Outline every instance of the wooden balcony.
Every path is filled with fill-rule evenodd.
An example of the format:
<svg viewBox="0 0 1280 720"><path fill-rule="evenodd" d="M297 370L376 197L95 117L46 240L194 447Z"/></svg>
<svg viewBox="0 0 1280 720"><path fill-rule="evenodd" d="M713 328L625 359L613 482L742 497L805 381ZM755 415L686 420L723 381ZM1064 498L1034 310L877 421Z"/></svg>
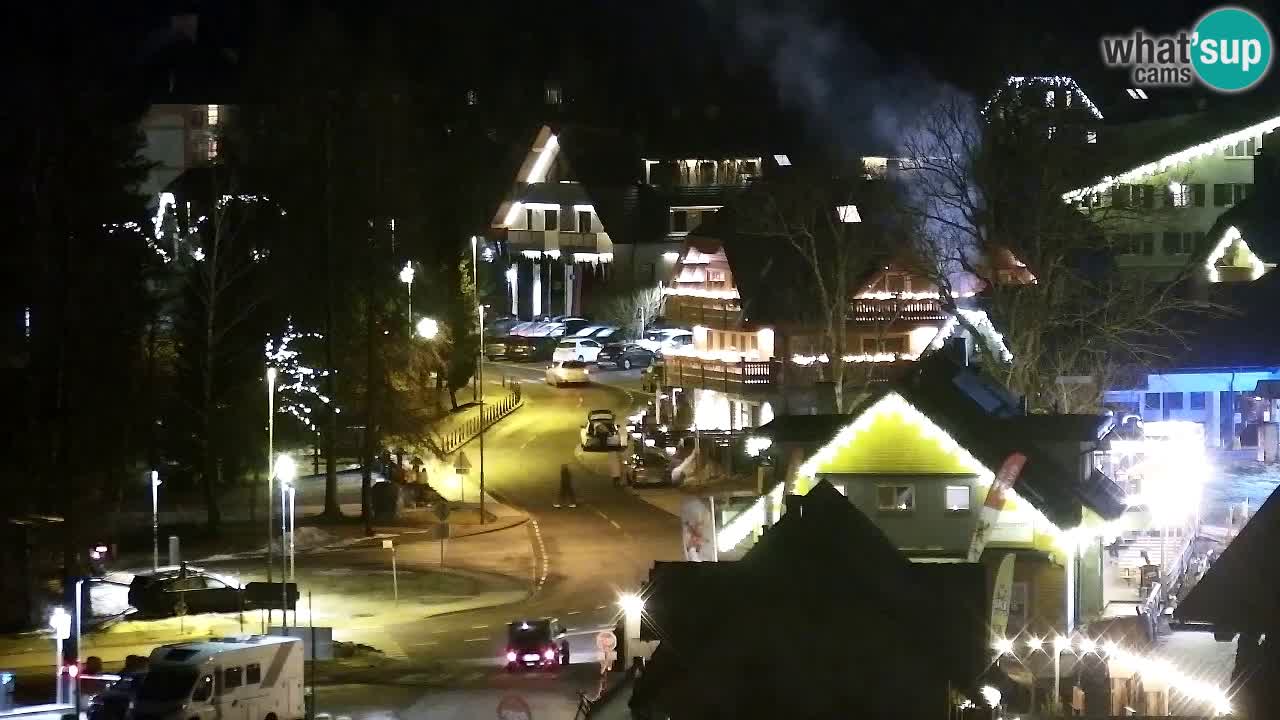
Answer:
<svg viewBox="0 0 1280 720"><path fill-rule="evenodd" d="M778 361L749 361L729 362L680 356L667 356L664 361L665 375L664 384L689 388L700 388L742 393L757 390L771 390L778 383L781 366Z"/></svg>
<svg viewBox="0 0 1280 720"><path fill-rule="evenodd" d="M507 238L510 248L515 251L530 250L546 251L558 250L565 254L574 252L589 253L603 252L598 249L600 245L598 233L584 233L569 231L507 230Z"/></svg>
<svg viewBox="0 0 1280 720"><path fill-rule="evenodd" d="M933 321L945 321L948 316L942 307L940 300L935 298L922 298L912 299L904 298L874 299L858 298L853 301L849 319L854 322Z"/></svg>

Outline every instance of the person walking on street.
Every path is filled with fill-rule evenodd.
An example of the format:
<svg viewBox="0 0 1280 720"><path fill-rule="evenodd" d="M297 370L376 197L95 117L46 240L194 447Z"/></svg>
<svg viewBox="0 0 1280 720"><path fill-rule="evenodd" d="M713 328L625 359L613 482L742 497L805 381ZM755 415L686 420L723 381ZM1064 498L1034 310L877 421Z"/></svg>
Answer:
<svg viewBox="0 0 1280 720"><path fill-rule="evenodd" d="M560 475L561 480L560 485L560 500L553 505L557 508L566 505L571 508L577 508L576 498L573 488L570 472L567 464L562 464Z"/></svg>

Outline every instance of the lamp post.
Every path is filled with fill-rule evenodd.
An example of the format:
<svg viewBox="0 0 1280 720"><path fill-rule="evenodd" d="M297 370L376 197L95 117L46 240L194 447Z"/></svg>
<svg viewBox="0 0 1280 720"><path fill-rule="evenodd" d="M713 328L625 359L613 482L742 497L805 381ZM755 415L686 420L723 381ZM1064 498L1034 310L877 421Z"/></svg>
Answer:
<svg viewBox="0 0 1280 720"><path fill-rule="evenodd" d="M477 250L478 238L473 235L471 241L473 260L473 288L476 299L479 325L479 341L477 351L477 363L478 395L477 400L481 407L481 421L479 437L480 469L480 489L479 512L481 525L485 524L485 450L484 446L486 425L484 399L484 305L480 301L478 282Z"/></svg>
<svg viewBox="0 0 1280 720"><path fill-rule="evenodd" d="M274 530L274 516L273 483L275 469L274 464L274 389L277 370L270 366L267 370L268 400L268 471L267 475L268 485L267 499L268 503L267 522L267 583L273 582L273 551L272 546ZM267 613L267 629L269 629L273 611L268 606Z"/></svg>
<svg viewBox="0 0 1280 720"><path fill-rule="evenodd" d="M151 470L149 474L150 478L150 482L153 511L153 521L152 525L153 535L153 572L158 571L158 488L163 482L159 480L157 471Z"/></svg>
<svg viewBox="0 0 1280 720"><path fill-rule="evenodd" d="M296 463L289 454L281 453L275 460L275 474L279 480L281 496L281 546L282 566L281 570L282 584L282 625L287 628L287 611L288 583L291 578L289 568L293 565L291 534L291 519L286 516L285 509L289 504L289 500L292 493L296 476Z"/></svg>
<svg viewBox="0 0 1280 720"><path fill-rule="evenodd" d="M76 718L80 718L81 698L81 693L79 673L82 654L81 650L82 632L82 598L83 578L78 578L75 583L74 621L75 637L75 663L70 670L70 674L74 696L74 709Z"/></svg>
<svg viewBox="0 0 1280 720"><path fill-rule="evenodd" d="M55 645L55 675L56 681L55 702L61 705L64 701L64 683L62 678L63 660L63 641L70 638L71 618L61 606L53 608L49 624L54 633Z"/></svg>
<svg viewBox="0 0 1280 720"><path fill-rule="evenodd" d="M412 330L414 325L412 307L412 285L415 272L410 261L406 261L404 267L400 270L399 277L400 281L406 284L408 289L408 315L409 325Z"/></svg>

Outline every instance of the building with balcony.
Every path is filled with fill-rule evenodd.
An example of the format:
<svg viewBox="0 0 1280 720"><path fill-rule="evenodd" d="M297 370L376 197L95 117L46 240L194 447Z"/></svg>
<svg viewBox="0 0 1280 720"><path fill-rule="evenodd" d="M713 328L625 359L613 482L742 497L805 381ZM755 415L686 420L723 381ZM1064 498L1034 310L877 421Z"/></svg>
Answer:
<svg viewBox="0 0 1280 720"><path fill-rule="evenodd" d="M812 271L786 242L737 232L733 207L688 235L665 292L667 322L692 330L693 344L664 354L664 380L678 404L685 404L694 425L699 429L734 430L756 427L776 415L832 412L835 407L831 363L843 362L846 399L851 402L869 386L891 379L911 368L916 359L952 338L971 344L968 332L944 306L936 286L890 252L867 254L854 276L845 321L845 357L834 360L823 350L829 343L811 291ZM993 331L982 310L965 308L972 326ZM968 297L972 294L973 283L957 282ZM966 307L972 301L967 297L956 299Z"/></svg>
<svg viewBox="0 0 1280 720"><path fill-rule="evenodd" d="M522 318L556 314L581 314L590 311L593 301L611 292L655 287L669 279L686 237L770 167L778 168L778 159L736 153L720 159L694 153L692 158L674 155L655 143L613 132L582 127L547 125L538 129L507 197L500 204L491 223L490 238L501 243L508 263L506 274L510 312Z"/></svg>

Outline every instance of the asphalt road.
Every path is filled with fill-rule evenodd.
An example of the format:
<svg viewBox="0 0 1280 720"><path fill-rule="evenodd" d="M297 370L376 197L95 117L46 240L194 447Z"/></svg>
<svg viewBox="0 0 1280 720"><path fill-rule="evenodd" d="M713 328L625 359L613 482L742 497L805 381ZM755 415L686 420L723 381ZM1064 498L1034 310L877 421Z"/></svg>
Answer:
<svg viewBox="0 0 1280 720"><path fill-rule="evenodd" d="M588 410L609 407L623 417L644 401L644 395L625 388L638 386L635 373L593 371L593 378L611 384L553 388L542 382L543 366L487 363L489 374L500 372L522 382L527 405L485 436L485 476L487 490L506 503L531 514L529 527L540 566L535 574L547 576L529 600L510 606L470 612L387 628L409 658L462 660L496 667L505 648L505 623L520 617L557 616L571 632L571 658L595 661L594 632L615 622L619 592L637 590L655 560L676 560L681 555L678 519L646 503L625 490L612 487L610 479L591 472L578 458L578 432ZM569 464L579 507L555 509L560 489L560 466ZM402 545L402 556L435 552L435 543L422 543L418 550ZM465 449L478 473L479 443L474 441Z"/></svg>

